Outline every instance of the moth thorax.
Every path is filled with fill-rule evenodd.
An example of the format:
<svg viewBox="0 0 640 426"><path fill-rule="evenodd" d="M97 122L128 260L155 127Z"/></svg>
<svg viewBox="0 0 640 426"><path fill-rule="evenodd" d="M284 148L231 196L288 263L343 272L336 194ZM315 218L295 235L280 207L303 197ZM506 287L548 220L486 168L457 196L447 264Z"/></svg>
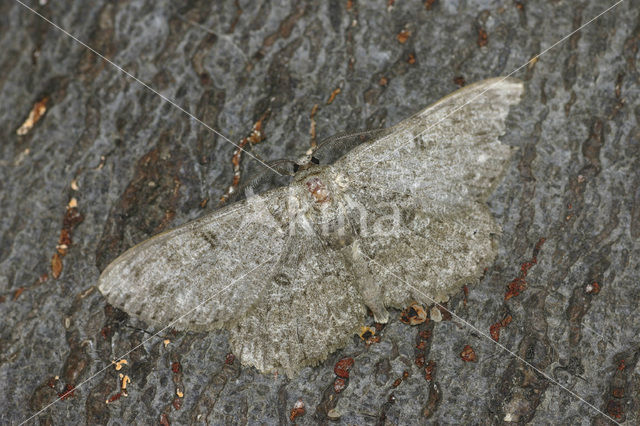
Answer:
<svg viewBox="0 0 640 426"><path fill-rule="evenodd" d="M325 203L331 200L331 194L329 190L321 179L317 177L313 177L306 181L306 185L309 191L314 198L317 203Z"/></svg>

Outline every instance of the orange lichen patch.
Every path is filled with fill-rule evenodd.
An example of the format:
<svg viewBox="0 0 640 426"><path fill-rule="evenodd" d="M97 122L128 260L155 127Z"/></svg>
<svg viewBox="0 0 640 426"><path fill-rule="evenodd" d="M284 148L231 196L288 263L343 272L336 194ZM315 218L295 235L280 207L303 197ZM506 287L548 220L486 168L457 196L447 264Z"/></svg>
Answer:
<svg viewBox="0 0 640 426"><path fill-rule="evenodd" d="M624 411L622 406L620 402L614 400L610 400L607 404L606 411L608 415L612 417L617 419L621 419L624 415Z"/></svg>
<svg viewBox="0 0 640 426"><path fill-rule="evenodd" d="M529 70L533 69L536 64L539 60L539 56L535 55L537 56L535 56L529 60L528 64L528 68Z"/></svg>
<svg viewBox="0 0 640 426"><path fill-rule="evenodd" d="M343 391L347 386L347 380L343 378L339 377L336 377L334 381L334 391L335 393L339 393Z"/></svg>
<svg viewBox="0 0 640 426"><path fill-rule="evenodd" d="M172 372L177 374L178 373L181 371L181 366L179 362L177 361L176 361L171 364L171 368Z"/></svg>
<svg viewBox="0 0 640 426"><path fill-rule="evenodd" d="M131 380L129 376L127 375L119 374L119 376L121 380L121 392L123 396L128 396L128 394L126 390L128 384L131 383Z"/></svg>
<svg viewBox="0 0 640 426"><path fill-rule="evenodd" d="M376 331L375 329L367 326L362 326L360 331L359 336L362 340L364 340L366 345L370 345L374 343L378 343L380 340L379 336L375 335Z"/></svg>
<svg viewBox="0 0 640 426"><path fill-rule="evenodd" d="M116 372L117 371L120 371L124 365L128 365L128 363L126 359L121 359L123 360L116 361L112 361L112 363L115 367Z"/></svg>
<svg viewBox="0 0 640 426"><path fill-rule="evenodd" d="M120 377L122 381L121 387L123 390L126 389L128 384L131 383L131 380L129 376L127 375L120 374Z"/></svg>
<svg viewBox="0 0 640 426"><path fill-rule="evenodd" d="M408 30L408 29L404 29L398 33L396 37L397 41L402 44L403 44L409 39L411 35L411 31Z"/></svg>
<svg viewBox="0 0 640 426"><path fill-rule="evenodd" d="M426 0L424 3L425 9L430 11L433 5L436 1L437 0Z"/></svg>
<svg viewBox="0 0 640 426"><path fill-rule="evenodd" d="M453 82L457 85L461 87L465 86L466 85L466 81L464 77L462 76L457 76L453 78Z"/></svg>
<svg viewBox="0 0 640 426"><path fill-rule="evenodd" d="M624 388L616 387L617 388L613 388L611 393L614 398L618 398L619 399L624 397L625 393Z"/></svg>
<svg viewBox="0 0 640 426"><path fill-rule="evenodd" d="M84 220L84 218L77 208L78 204L77 199L71 198L67 206L63 220L63 229L66 229L70 231L76 226Z"/></svg>
<svg viewBox="0 0 640 426"><path fill-rule="evenodd" d="M466 345L460 354L461 359L466 362L475 362L477 361L477 357L474 350L473 349L470 345Z"/></svg>
<svg viewBox="0 0 640 426"><path fill-rule="evenodd" d="M431 360L430 359L425 368L425 378L427 381L431 381L435 372L436 365L435 361Z"/></svg>
<svg viewBox="0 0 640 426"><path fill-rule="evenodd" d="M169 345L171 341L168 339L164 339L163 342L163 344L165 348Z"/></svg>
<svg viewBox="0 0 640 426"><path fill-rule="evenodd" d="M600 287L599 283L594 281L593 283L587 285L585 288L586 293L594 295L599 293L600 291Z"/></svg>
<svg viewBox="0 0 640 426"><path fill-rule="evenodd" d="M409 377L409 375L408 371L404 370L403 373L402 377L396 379L391 386L395 388L397 387L405 380Z"/></svg>
<svg viewBox="0 0 640 426"><path fill-rule="evenodd" d="M327 102L327 104L331 104L334 100L336 96L340 93L341 93L341 89L340 88L336 88L331 94Z"/></svg>
<svg viewBox="0 0 640 426"><path fill-rule="evenodd" d="M14 301L18 299L22 294L25 290L32 288L41 284L47 281L48 279L48 274L46 273L42 273L38 278L31 286L25 287L20 287L14 290L13 296L12 299ZM2 303L6 301L6 297L4 296L0 296L0 303Z"/></svg>
<svg viewBox="0 0 640 426"><path fill-rule="evenodd" d="M177 410L181 409L182 405L182 401L181 397L177 397L173 400L172 404L175 410Z"/></svg>
<svg viewBox="0 0 640 426"><path fill-rule="evenodd" d="M170 426L170 422L169 421L168 416L166 413L162 413L160 417L160 425L163 426Z"/></svg>
<svg viewBox="0 0 640 426"><path fill-rule="evenodd" d="M418 354L415 359L415 361L414 361L417 366L420 367L424 366L425 362L425 355L423 354Z"/></svg>
<svg viewBox="0 0 640 426"><path fill-rule="evenodd" d="M512 320L512 316L508 314L505 318L498 322L490 326L490 334L492 338L496 341L499 341L500 329L507 326Z"/></svg>
<svg viewBox="0 0 640 426"><path fill-rule="evenodd" d="M407 64L408 63L411 65L415 64L416 60L415 54L413 53L409 53L407 60Z"/></svg>
<svg viewBox="0 0 640 426"><path fill-rule="evenodd" d="M47 104L50 99L46 96L39 101L35 103L27 118L20 127L16 131L17 135L22 136L26 135L43 116L47 109Z"/></svg>
<svg viewBox="0 0 640 426"><path fill-rule="evenodd" d="M419 335L422 339L427 340L432 336L432 332L429 330L423 330L419 332Z"/></svg>
<svg viewBox="0 0 640 426"><path fill-rule="evenodd" d="M231 161L233 168L234 175L231 184L224 195L220 198L220 202L224 203L228 201L232 194L234 194L239 186L241 177L240 168L244 148L249 145L254 145L261 142L266 138L262 130L263 122L269 112L267 112L254 124L251 133L237 144L237 147L234 151Z"/></svg>
<svg viewBox="0 0 640 426"><path fill-rule="evenodd" d="M525 280L521 277L517 277L508 284L508 289L504 297L505 301L513 297L517 296L523 291L527 288L527 284Z"/></svg>
<svg viewBox="0 0 640 426"><path fill-rule="evenodd" d="M75 388L72 384L67 384L63 392L58 393L58 397L62 400L75 396Z"/></svg>
<svg viewBox="0 0 640 426"><path fill-rule="evenodd" d="M340 360L335 364L334 368L334 372L337 376L345 379L349 378L349 372L353 366L355 362L353 358L349 357L345 357Z"/></svg>
<svg viewBox="0 0 640 426"><path fill-rule="evenodd" d="M412 304L401 312L400 319L403 323L411 325L416 325L421 324L428 320L427 313L422 305L412 302Z"/></svg>
<svg viewBox="0 0 640 426"><path fill-rule="evenodd" d="M464 298L463 301L465 308L467 305L468 301L469 289L467 285L465 284L463 287Z"/></svg>
<svg viewBox="0 0 640 426"><path fill-rule="evenodd" d="M73 196L68 202L63 219L63 223L58 242L56 246L56 253L52 256L51 263L52 276L55 279L59 278L63 269L62 257L66 255L72 243L72 232L75 227L85 219L78 211L78 200Z"/></svg>
<svg viewBox="0 0 640 426"><path fill-rule="evenodd" d="M316 125L315 116L318 110L319 106L320 105L316 103L312 108L310 115L310 131L309 131L311 139L310 144L312 148L313 148L317 147L316 132Z"/></svg>
<svg viewBox="0 0 640 426"><path fill-rule="evenodd" d="M116 401L122 397L123 396L122 392L119 392L117 393L106 400L105 403L108 404Z"/></svg>
<svg viewBox="0 0 640 426"><path fill-rule="evenodd" d="M25 288L23 287L19 287L19 288L15 290L13 297L13 301L17 300L20 295L24 292Z"/></svg>
<svg viewBox="0 0 640 426"><path fill-rule="evenodd" d="M507 287L507 292L505 293L504 300L507 301L513 297L517 296L527 288L527 283L525 279L529 271L533 266L537 264L537 256L541 248L545 241L545 238L540 238L536 244L533 251L533 256L531 260L526 262L522 263L520 270L520 275L512 280Z"/></svg>
<svg viewBox="0 0 640 426"><path fill-rule="evenodd" d="M52 275L54 279L58 279L61 274L63 266L62 263L61 257L57 251L52 257L51 261L51 265Z"/></svg>
<svg viewBox="0 0 640 426"><path fill-rule="evenodd" d="M618 364L617 369L618 371L622 371L626 368L625 361L624 359L621 359Z"/></svg>
<svg viewBox="0 0 640 426"><path fill-rule="evenodd" d="M302 399L298 399L294 405L290 413L290 421L294 422L296 418L305 414L305 407L304 403Z"/></svg>
<svg viewBox="0 0 640 426"><path fill-rule="evenodd" d="M209 198L207 197L203 199L199 204L200 208L205 208L207 205L209 201Z"/></svg>
<svg viewBox="0 0 640 426"><path fill-rule="evenodd" d="M488 35L486 31L482 28L478 28L478 36L477 43L479 47L482 47L488 44Z"/></svg>
<svg viewBox="0 0 640 426"><path fill-rule="evenodd" d="M351 11L353 7L353 0L347 0L346 9L347 11Z"/></svg>
<svg viewBox="0 0 640 426"><path fill-rule="evenodd" d="M179 398L183 398L184 397L184 393L179 389L176 389L176 394Z"/></svg>
<svg viewBox="0 0 640 426"><path fill-rule="evenodd" d="M381 77L378 83L381 86L387 86L387 85L389 81L386 77Z"/></svg>
<svg viewBox="0 0 640 426"><path fill-rule="evenodd" d="M62 229L60 234L58 243L56 246L57 253L61 256L65 256L71 244L71 236L68 229Z"/></svg>

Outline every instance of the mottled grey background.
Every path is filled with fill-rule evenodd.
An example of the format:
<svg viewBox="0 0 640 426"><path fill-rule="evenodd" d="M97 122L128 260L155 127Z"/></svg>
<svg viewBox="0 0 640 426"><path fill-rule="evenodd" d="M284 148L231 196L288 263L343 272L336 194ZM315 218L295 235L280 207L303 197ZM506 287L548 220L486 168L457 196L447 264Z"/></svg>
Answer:
<svg viewBox="0 0 640 426"><path fill-rule="evenodd" d="M47 405L68 385L77 386L149 336L145 325L109 307L94 286L101 269L123 250L157 232L188 221L216 207L232 176L233 147L119 72L12 0L0 3L0 383L0 423L19 423ZM27 3L236 142L249 133L254 122L268 112L264 129L267 139L255 148L264 158L297 157L309 147L310 112L319 103L316 120L319 139L344 130L352 131L393 124L457 88L459 75L469 82L510 72L608 7L613 1L398 1L390 9L386 1L269 2L227 1L50 1ZM501 332L500 342L599 409L630 425L640 423L639 257L640 253L640 122L638 58L640 17L637 1L628 0L515 75L525 81L528 93L510 116L504 142L519 147L503 183L489 202L504 231L499 256L479 285L470 287L466 306L462 292L448 306L483 332L509 314L514 321ZM496 424L507 420L537 424L608 424L603 416L457 320L413 327L398 322L396 313L377 344L366 347L357 336L348 347L291 381L224 362L229 349L225 333L165 333L170 345L155 337L128 355L129 395L107 405L104 401L118 393L118 374L112 366L39 415L32 423L57 424L190 424L286 424L296 399L307 405L299 424L324 423L331 407L341 413L340 424ZM526 278L528 289L505 303L505 288L532 257L539 238L547 238ZM53 279L50 264L62 228L72 230L72 244L59 279ZM347 388L335 395L333 365L345 355L356 359ZM47 114L26 136L15 134L36 101L49 96ZM69 199L76 198L83 222L62 224ZM437 364L431 383L414 359L421 354ZM479 361L465 364L458 354L467 343L475 349ZM423 350L415 349L421 329L433 331ZM585 287L597 281L602 289L598 294L586 294ZM404 45L395 37L405 28L412 33ZM260 169L245 159L246 176ZM338 86L342 91L329 106L328 97ZM398 387L391 385L406 370L409 375ZM218 34L209 33L188 21L198 23Z"/></svg>

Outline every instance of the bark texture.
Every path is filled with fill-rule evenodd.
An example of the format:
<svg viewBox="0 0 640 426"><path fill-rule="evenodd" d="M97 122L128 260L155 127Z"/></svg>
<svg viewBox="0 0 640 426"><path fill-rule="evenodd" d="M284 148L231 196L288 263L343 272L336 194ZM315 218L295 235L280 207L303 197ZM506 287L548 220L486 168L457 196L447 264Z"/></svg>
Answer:
<svg viewBox="0 0 640 426"><path fill-rule="evenodd" d="M640 102L639 78L640 14L636 3L628 0L514 74L525 82L526 95L508 117L505 143L518 147L504 180L488 202L503 231L498 257L479 284L454 297L447 306L457 315L435 324L405 325L394 310L390 324L375 333L381 341L367 345L359 338L317 367L305 368L297 378L265 376L232 360L226 332L182 333L166 330L151 340L146 325L109 306L94 286L100 271L127 247L217 207L233 177L234 147L17 3L0 2L0 350L0 423L20 423L60 396L65 397L31 420L45 424L271 424L288 422L298 399L304 401L305 413L294 418L296 423L384 424L459 423L609 424L599 410L621 422L640 424L640 321ZM390 126L466 83L509 73L609 7L601 1L351 1L301 2L120 1L64 2L30 1L31 7L237 143L248 137L259 120L266 138L253 144L261 158L299 157L316 140L338 133ZM20 128L37 104L47 110L31 129ZM262 170L244 155L240 167L244 179ZM528 365L496 346L489 333ZM126 352L120 371L110 361ZM263 188L279 184L267 179Z"/></svg>

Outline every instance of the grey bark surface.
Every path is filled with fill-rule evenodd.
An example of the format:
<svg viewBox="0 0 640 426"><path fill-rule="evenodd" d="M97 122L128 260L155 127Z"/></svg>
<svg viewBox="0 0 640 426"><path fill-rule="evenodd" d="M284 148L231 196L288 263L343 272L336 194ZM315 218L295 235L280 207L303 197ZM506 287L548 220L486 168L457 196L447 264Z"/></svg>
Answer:
<svg viewBox="0 0 640 426"><path fill-rule="evenodd" d="M18 4L9 0L0 3L0 268L0 382L0 423L20 423L48 405L72 385L76 392L46 409L31 423L58 424L227 424L286 423L297 400L304 401L306 412L294 420L299 424L327 423L329 412L341 414L337 424L496 424L508 421L537 424L608 424L612 422L574 395L622 423L640 424L640 290L640 99L639 80L640 14L636 2L628 0L514 75L525 82L525 96L509 115L504 143L518 147L503 181L489 199L490 210L503 230L497 258L480 282L449 300L448 307L457 317L412 327L399 322L399 310L379 333L380 342L367 345L358 337L317 366L304 368L296 378L268 375L226 360L230 349L226 332L191 333L167 331L149 340L155 329L111 307L94 287L101 270L128 247L215 209L233 178L232 146ZM318 103L315 119L318 141L335 133L389 127L458 88L459 76L470 82L507 74L608 7L601 2L426 1L326 2L175 2L116 1L31 3L35 9L237 143L262 119L266 139L253 147L262 159L297 158L310 147L311 110ZM48 97L46 115L24 137L15 134L36 102ZM345 356L355 359L344 391L334 392L334 364ZM71 243L56 280L50 267L62 230L71 232ZM553 379L553 383L487 338L491 326L510 316L513 321L500 330L499 343ZM261 165L244 155L241 169L246 180L262 171ZM128 395L105 404L120 391L120 373L129 376ZM467 344L475 350L477 362L464 362L459 355ZM508 284L527 284L521 293L505 301ZM110 362L131 350L125 366L117 372ZM436 362L430 380L424 379L427 362ZM83 221L66 208L72 198ZM398 36L404 29L410 33L404 44ZM597 282L600 292L588 291ZM341 91L328 103L336 87Z"/></svg>

